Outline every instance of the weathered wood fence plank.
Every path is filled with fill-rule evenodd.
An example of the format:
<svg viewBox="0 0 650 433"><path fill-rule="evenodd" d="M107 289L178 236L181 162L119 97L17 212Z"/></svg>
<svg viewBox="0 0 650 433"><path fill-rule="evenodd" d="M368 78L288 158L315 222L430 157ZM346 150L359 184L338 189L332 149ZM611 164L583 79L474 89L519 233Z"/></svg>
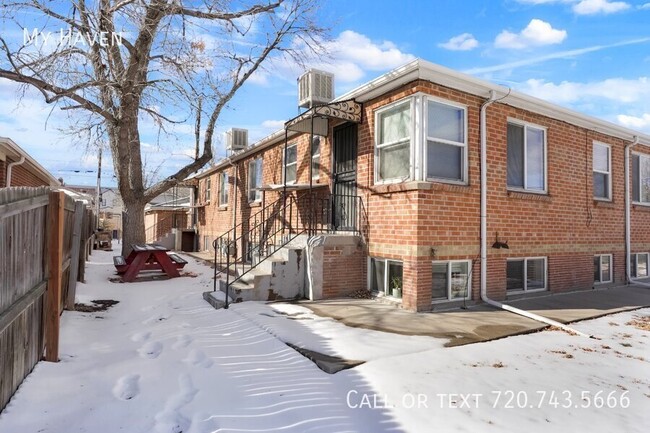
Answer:
<svg viewBox="0 0 650 433"><path fill-rule="evenodd" d="M45 359L52 362L58 362L59 337L60 314L62 269L63 257L64 223L64 207L65 205L63 192L54 191L50 193L50 200L48 212L48 258L47 262L48 272L48 284L46 296L45 335L45 344L46 348Z"/></svg>

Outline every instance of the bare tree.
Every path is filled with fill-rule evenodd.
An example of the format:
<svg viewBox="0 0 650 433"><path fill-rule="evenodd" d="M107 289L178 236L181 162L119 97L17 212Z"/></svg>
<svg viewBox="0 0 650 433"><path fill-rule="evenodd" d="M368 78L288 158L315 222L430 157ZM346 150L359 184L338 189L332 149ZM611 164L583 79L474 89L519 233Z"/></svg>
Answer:
<svg viewBox="0 0 650 433"><path fill-rule="evenodd" d="M318 0L239 0L74 0L53 2L48 0L5 0L0 7L0 16L5 28L20 31L22 38L0 35L0 77L38 89L48 103L57 105L71 117L69 132L90 142L103 141L109 143L118 186L129 219L124 228L123 253L127 253L131 244L145 241L144 207L147 202L178 183L211 160L214 130L221 112L244 83L275 53L278 57L300 62L305 52L314 53L322 49L325 30L314 21ZM207 122L203 131L203 151L172 175L150 186L145 185L141 147L142 120L148 117L163 131L176 124L200 124L194 113L203 114Z"/></svg>

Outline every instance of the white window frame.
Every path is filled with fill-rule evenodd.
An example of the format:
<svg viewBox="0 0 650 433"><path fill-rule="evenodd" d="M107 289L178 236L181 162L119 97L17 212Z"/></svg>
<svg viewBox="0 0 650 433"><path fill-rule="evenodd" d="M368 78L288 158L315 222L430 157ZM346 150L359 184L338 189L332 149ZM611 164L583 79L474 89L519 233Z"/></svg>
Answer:
<svg viewBox="0 0 650 433"><path fill-rule="evenodd" d="M594 195L594 200L605 201L612 201L612 168L611 147L610 145L602 142L595 141L593 142L592 157L592 166L593 172L607 175L606 193L606 197L597 197ZM593 155L593 151L597 146L603 147L607 149L607 162L609 171L596 170L594 166ZM592 185L593 187L593 180Z"/></svg>
<svg viewBox="0 0 650 433"><path fill-rule="evenodd" d="M507 290L507 293L525 293L547 291L548 289L548 262L547 257L543 256L539 256L535 257L525 257L507 258L506 262L517 261L523 261L523 288L518 290ZM528 289L527 286L527 282L528 278L527 273L527 266L528 260L538 260L542 259L544 264L544 288ZM507 278L507 263L506 265L506 280Z"/></svg>
<svg viewBox="0 0 650 433"><path fill-rule="evenodd" d="M404 182L413 179L414 155L414 142L416 141L415 126L416 111L415 102L416 98L412 95L382 107L374 112L374 117L375 122L374 168L374 176L375 184L387 184ZM411 123L409 126L410 135L409 136L409 175L404 177L387 179L381 179L379 176L380 161L379 154L380 149L397 145L406 140L384 143L379 144L380 130L380 123L379 119L382 113L408 103L411 114Z"/></svg>
<svg viewBox="0 0 650 433"><path fill-rule="evenodd" d="M650 201L643 201L642 188L641 164L641 159L647 159L650 165L650 155L642 153L636 152L632 152L632 155L639 157L639 172L638 176L639 178L639 184L636 186L639 190L639 200L634 200L633 196L633 203L637 205L646 206L650 206ZM632 172L630 181L633 182L634 176ZM630 194L633 194L633 188L630 192ZM632 164L632 161L629 162Z"/></svg>
<svg viewBox="0 0 650 433"><path fill-rule="evenodd" d="M423 176L426 181L430 181L466 185L468 184L468 159L468 110L466 105L461 104L430 96L423 98L423 106L422 135L422 146L423 157L422 170ZM433 102L441 105L445 105L463 110L464 114L463 130L464 143L457 142L428 136L428 116L429 102ZM431 177L428 176L428 153L427 149L429 140L438 142L463 148L463 160L462 179L457 180L445 178Z"/></svg>
<svg viewBox="0 0 650 433"><path fill-rule="evenodd" d="M319 146L318 153L311 155L312 169L311 167L312 173L312 180L318 180L320 176L321 160L321 150L324 138L324 137L317 135L316 134L313 138L314 141L319 139ZM318 157L318 166L314 168L314 158ZM313 147L313 141L312 143L312 149Z"/></svg>
<svg viewBox="0 0 650 433"><path fill-rule="evenodd" d="M650 277L650 254L646 252L641 252L639 253L632 253L631 256L635 256L634 265L635 265L634 269L629 270L634 273L634 278L645 278ZM642 255L646 256L646 274L648 275L640 276L638 274L638 256L639 256Z"/></svg>
<svg viewBox="0 0 650 433"><path fill-rule="evenodd" d="M507 124L511 124L524 127L523 161L524 163L524 187L522 188L507 185L507 157L506 160L506 182L507 190L540 194L548 194L548 128L546 127L517 119L508 117ZM544 135L543 145L544 165L543 176L544 174L544 186L543 190L531 189L527 188L527 175L528 169L526 153L527 151L527 136L526 131L529 127L543 131Z"/></svg>
<svg viewBox="0 0 650 433"><path fill-rule="evenodd" d="M286 149L283 148L283 161L282 168L283 170L282 175L283 179L283 183L289 185L297 183L298 175L297 169L298 167L298 147L297 143L293 143L287 145ZM287 167L296 165L296 177L294 180L288 181L286 179ZM287 164L287 155L292 147L296 147L296 161L291 163Z"/></svg>
<svg viewBox="0 0 650 433"><path fill-rule="evenodd" d="M599 254L594 256L595 258L599 258L599 279L598 281L594 281L595 284L602 284L609 283L613 282L613 275L614 271L613 262L613 255L611 254ZM610 279L608 280L602 280L602 266L604 256L609 258L610 274Z"/></svg>
<svg viewBox="0 0 650 433"><path fill-rule="evenodd" d="M229 197L228 190L228 174L225 170L219 174L219 199L218 197L219 206L222 207L228 206L228 201Z"/></svg>
<svg viewBox="0 0 650 433"><path fill-rule="evenodd" d="M263 174L263 157L257 157L257 158L250 160L248 164L247 192L248 203L260 202L262 198L262 191L255 188L261 188L263 179L255 179L255 185L253 185L251 181L252 179L251 173L257 174L258 171L257 164L259 164L261 173ZM254 194L253 199L250 198L253 192Z"/></svg>
<svg viewBox="0 0 650 433"><path fill-rule="evenodd" d="M402 298L397 298L392 296L392 288L390 293L385 292L390 286L389 275L389 271L388 267L390 263L398 264L402 266L402 297L404 296L403 277L404 266L404 262L400 260L394 259L387 259L382 257L378 257L370 256L367 262L367 287L369 291L373 292L372 281L374 276L372 272L372 261L374 260L377 262L382 262L384 266L384 292L376 291L382 296L390 297L401 301Z"/></svg>
<svg viewBox="0 0 650 433"><path fill-rule="evenodd" d="M472 285L472 265L471 260L434 260L431 265L440 264L447 264L447 286L446 290L447 298L432 298L432 304L443 303L453 301L458 301L467 300L471 299ZM468 270L468 277L467 293L465 297L457 298L451 298L451 271L453 263L466 263ZM433 272L433 266L432 268L432 274Z"/></svg>
<svg viewBox="0 0 650 433"><path fill-rule="evenodd" d="M205 187L204 195L206 204L207 203L210 203L211 195L211 179L209 176L206 180Z"/></svg>

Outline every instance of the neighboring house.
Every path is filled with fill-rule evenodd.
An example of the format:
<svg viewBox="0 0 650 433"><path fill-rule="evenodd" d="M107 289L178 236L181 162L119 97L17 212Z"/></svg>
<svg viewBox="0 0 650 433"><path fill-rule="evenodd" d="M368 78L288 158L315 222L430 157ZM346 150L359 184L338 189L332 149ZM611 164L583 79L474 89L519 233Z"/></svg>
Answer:
<svg viewBox="0 0 650 433"><path fill-rule="evenodd" d="M28 186L26 187L49 186L60 186L60 182L11 139L0 136L0 188L7 187Z"/></svg>
<svg viewBox="0 0 650 433"><path fill-rule="evenodd" d="M145 208L145 219L146 241L163 245L171 249L194 251L194 230L190 230L192 190L190 187L176 186L160 195L147 204Z"/></svg>
<svg viewBox="0 0 650 433"><path fill-rule="evenodd" d="M365 287L416 312L481 300L481 294L501 300L539 292L563 292L617 284L648 276L650 245L650 136L543 101L479 79L417 59L285 123L285 128L195 176L198 181L198 231L203 249L211 252L213 239L231 262L249 262L252 267L276 249L268 245L305 237L296 260L298 268L308 268L302 279L295 278L293 292L280 292L273 279L281 270L275 259L266 274L236 281L230 293L243 299L261 299L295 295L317 299L340 296Z"/></svg>
<svg viewBox="0 0 650 433"><path fill-rule="evenodd" d="M122 235L122 222L123 204L118 189L113 187L101 187L99 214L99 226L104 230L110 231L114 239L121 239ZM67 189L92 197L92 206L96 207L97 186L74 185L66 185Z"/></svg>

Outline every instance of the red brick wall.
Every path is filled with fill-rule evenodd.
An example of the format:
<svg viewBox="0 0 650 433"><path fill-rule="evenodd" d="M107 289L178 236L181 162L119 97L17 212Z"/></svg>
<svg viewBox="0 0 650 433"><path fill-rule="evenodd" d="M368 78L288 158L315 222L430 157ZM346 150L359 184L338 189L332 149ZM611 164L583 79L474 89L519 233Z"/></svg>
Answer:
<svg viewBox="0 0 650 433"><path fill-rule="evenodd" d="M424 81L415 81L364 104L363 122L358 128L358 194L362 196L368 219L368 250L370 256L404 261L403 307L414 310L429 310L431 306L431 278L432 260L470 260L472 264L472 299L479 299L480 251L480 150L479 111L485 99ZM507 100L490 105L487 112L488 136L488 295L496 299L506 299L506 262L508 258L547 256L547 289L553 292L593 288L593 255L598 254L613 254L614 284L624 283L624 147L627 143L622 140L507 105ZM468 119L468 177L466 185L411 181L398 184L374 185L374 123L376 109L418 92L465 105ZM507 125L510 118L546 128L547 160L547 195L509 191L506 186L507 164ZM599 141L610 145L612 158L612 201L594 201L592 187L592 141ZM232 228L232 186L228 208L219 209L217 203L218 186L217 175L212 174L212 202L204 209L200 232L214 237ZM635 252L650 251L650 207L634 206L632 213L632 245ZM282 183L282 142L263 152L264 184ZM329 293L342 292L346 283L337 268L350 269L333 249L326 257L330 264L325 285ZM298 142L298 183L307 183L309 169L308 136L304 134L291 142ZM244 169L240 177L238 222L256 209L248 205L246 197L247 161L253 157L239 163ZM329 140L321 140L321 176L318 183L331 184L331 148ZM500 241L508 241L509 249L491 249L498 232ZM354 264L366 279L366 261L354 257ZM265 204L277 198L277 193L267 192ZM636 151L650 153L647 149L637 145Z"/></svg>
<svg viewBox="0 0 650 433"><path fill-rule="evenodd" d="M361 245L353 249L348 246L325 246L323 253L323 290L322 294L324 299L338 297L342 297L348 295L357 290L366 288L367 260L367 255Z"/></svg>
<svg viewBox="0 0 650 433"><path fill-rule="evenodd" d="M0 161L0 188L6 187L6 162L1 160Z"/></svg>
<svg viewBox="0 0 650 433"><path fill-rule="evenodd" d="M19 165L13 165L12 170L11 187L25 186L28 187L49 186L49 182L42 179L26 168L26 163ZM8 157L6 162L0 162L0 186L6 186L6 178L7 166L13 161Z"/></svg>

